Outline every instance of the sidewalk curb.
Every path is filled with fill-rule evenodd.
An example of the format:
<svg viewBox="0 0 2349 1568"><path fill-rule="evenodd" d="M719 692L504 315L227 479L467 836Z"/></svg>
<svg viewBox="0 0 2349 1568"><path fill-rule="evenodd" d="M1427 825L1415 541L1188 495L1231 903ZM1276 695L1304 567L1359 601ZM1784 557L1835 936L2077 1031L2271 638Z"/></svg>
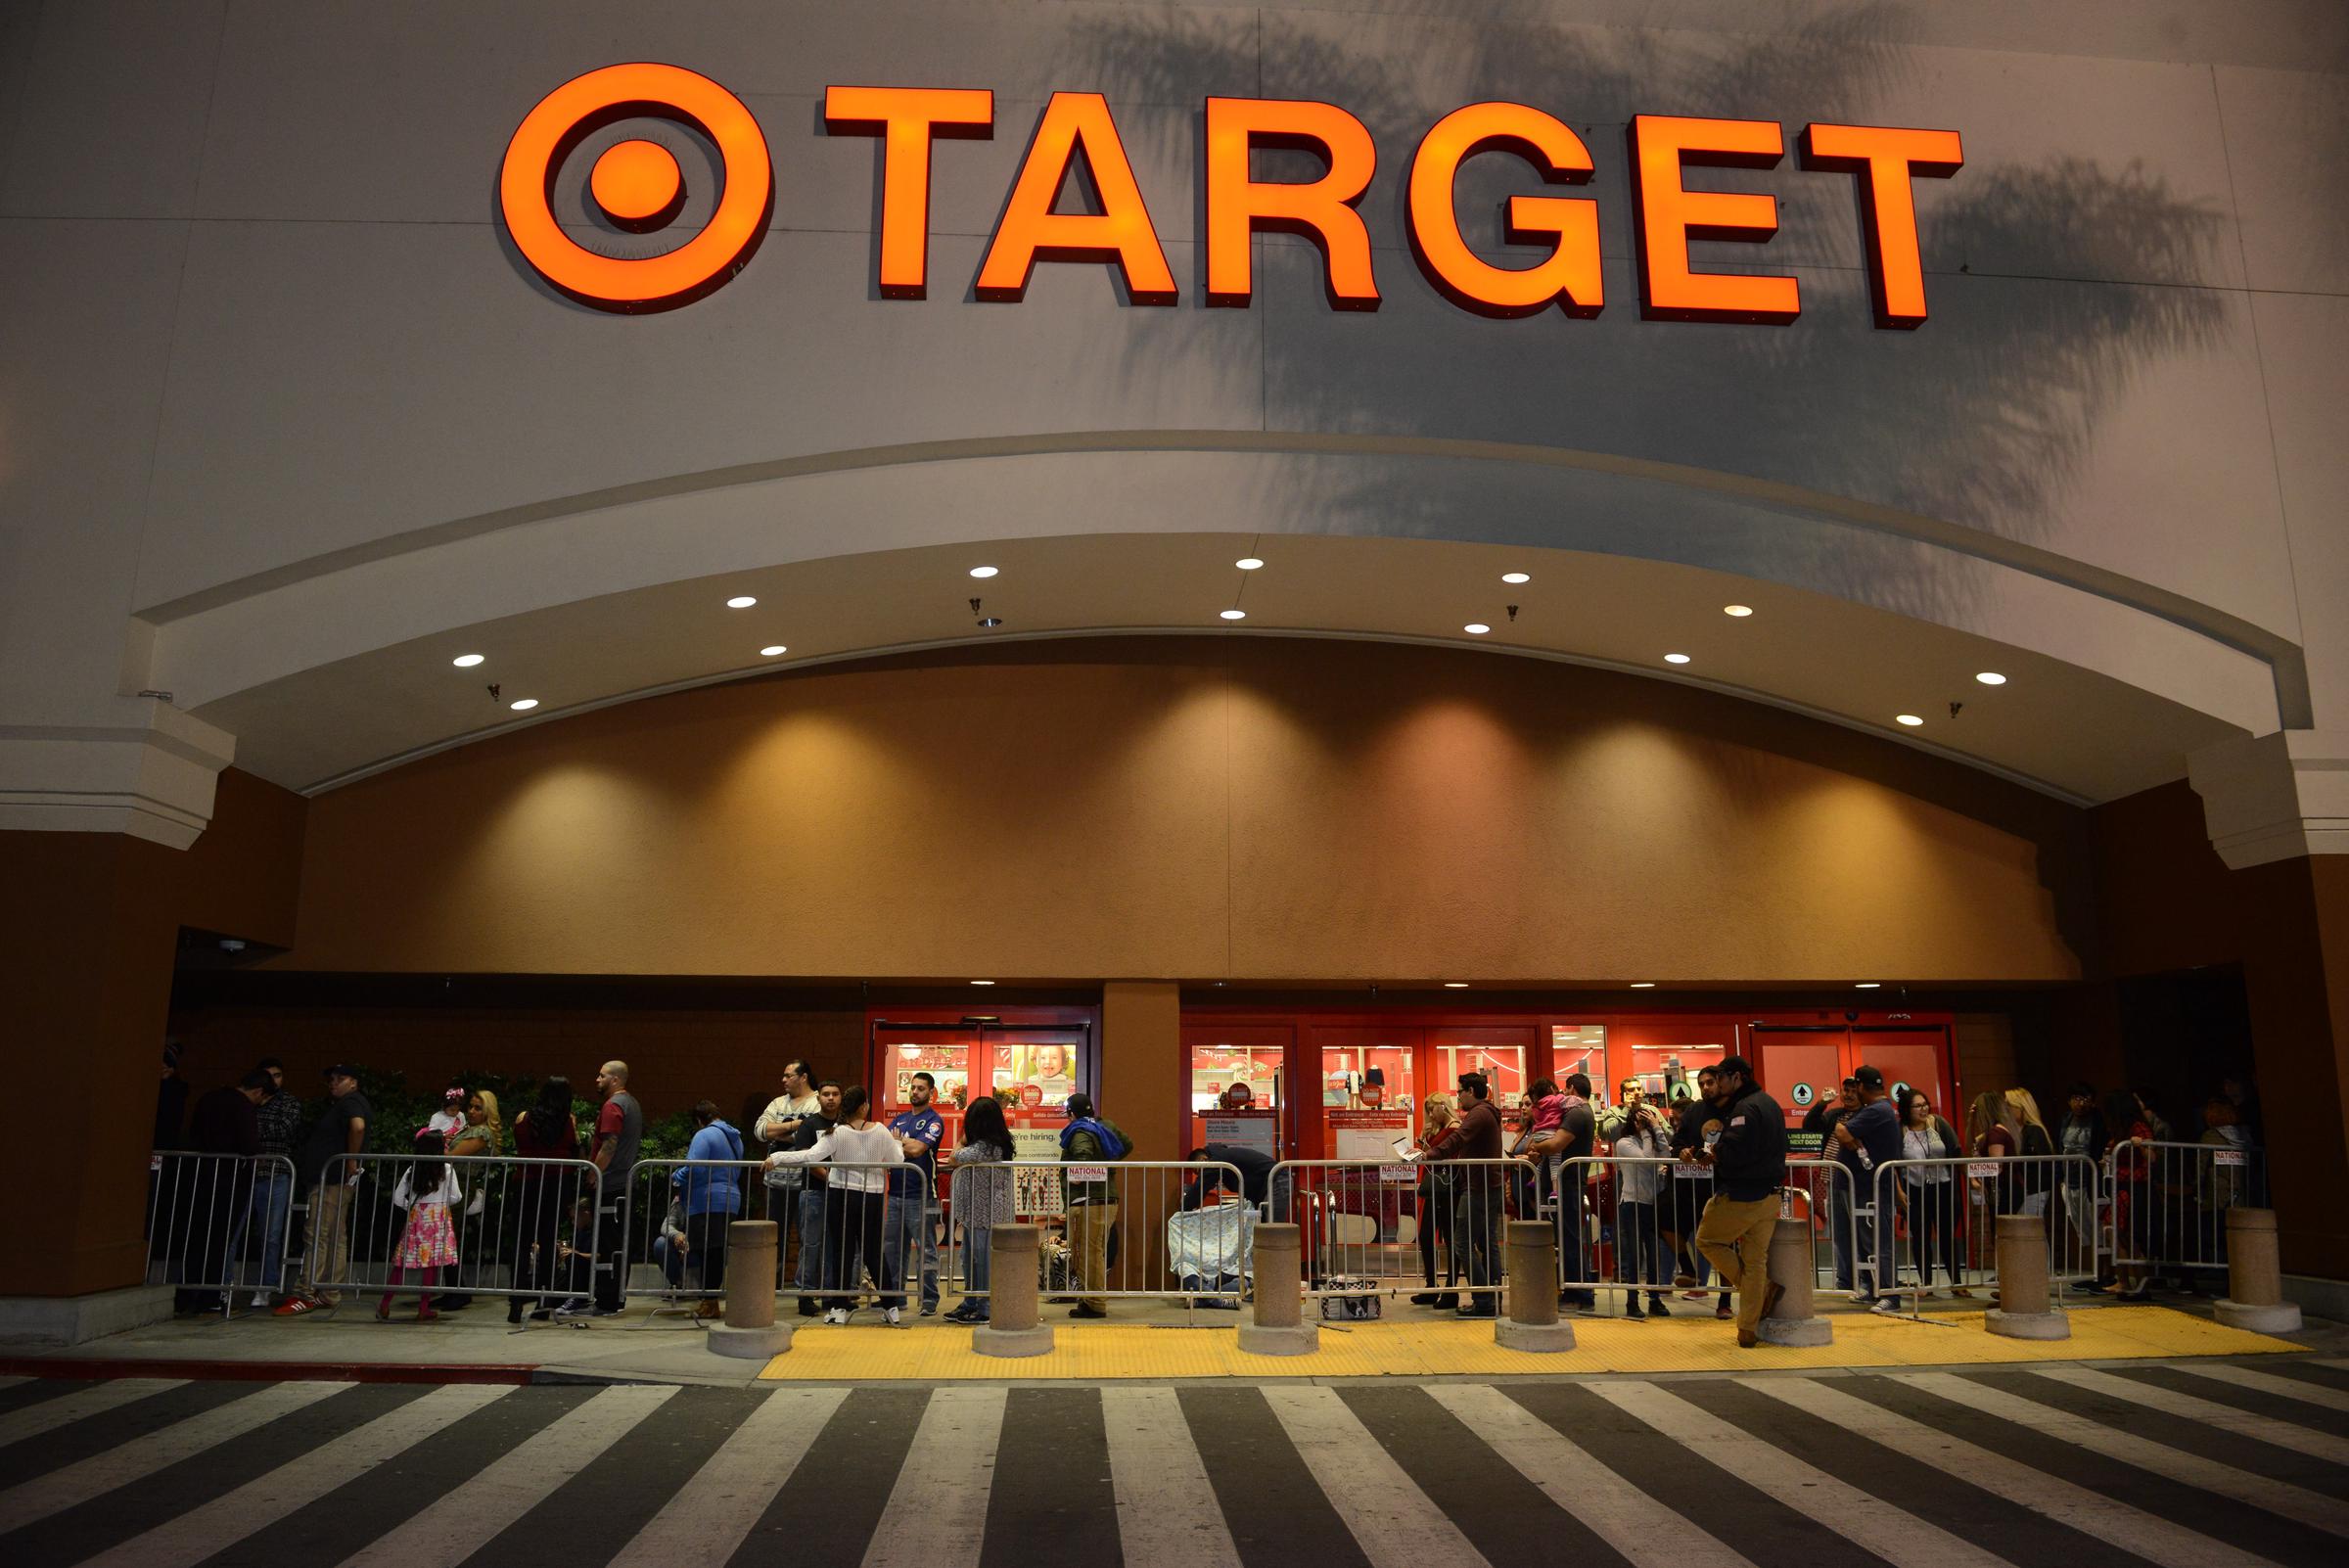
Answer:
<svg viewBox="0 0 2349 1568"><path fill-rule="evenodd" d="M227 1361L195 1360L58 1358L0 1358L0 1375L49 1379L107 1381L127 1378L176 1378L197 1381L324 1381L383 1384L455 1384L527 1385L539 1380L535 1364L333 1362L311 1361Z"/></svg>

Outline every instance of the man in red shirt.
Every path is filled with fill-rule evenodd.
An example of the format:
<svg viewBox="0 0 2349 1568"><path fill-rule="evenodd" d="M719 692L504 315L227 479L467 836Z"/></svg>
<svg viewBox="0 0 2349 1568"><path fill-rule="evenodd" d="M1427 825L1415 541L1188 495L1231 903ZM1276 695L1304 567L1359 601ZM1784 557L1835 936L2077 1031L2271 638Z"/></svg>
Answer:
<svg viewBox="0 0 2349 1568"><path fill-rule="evenodd" d="M622 1215L624 1196L638 1154L642 1130L642 1110L628 1089L629 1069L623 1061L606 1062L595 1078L596 1086L605 1094L588 1155L598 1169L600 1184L594 1316L616 1315L621 1312L625 1266L625 1237Z"/></svg>

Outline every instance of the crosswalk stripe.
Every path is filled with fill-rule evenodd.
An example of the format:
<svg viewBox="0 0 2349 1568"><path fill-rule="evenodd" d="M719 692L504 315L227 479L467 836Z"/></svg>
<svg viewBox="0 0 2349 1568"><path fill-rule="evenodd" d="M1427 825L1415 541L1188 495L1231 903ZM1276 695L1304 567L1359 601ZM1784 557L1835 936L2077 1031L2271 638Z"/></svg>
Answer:
<svg viewBox="0 0 2349 1568"><path fill-rule="evenodd" d="M1492 1385L1439 1384L1425 1390L1530 1482L1608 1543L1636 1568L1753 1568L1748 1559L1682 1517L1666 1538L1655 1535L1656 1497L1600 1462L1559 1431Z"/></svg>
<svg viewBox="0 0 2349 1568"><path fill-rule="evenodd" d="M2254 1415L2231 1406L2086 1367L2038 1367L2033 1374L2193 1421L2206 1426L2285 1449L2336 1464L2349 1465L2349 1440L2296 1425L2290 1421Z"/></svg>
<svg viewBox="0 0 2349 1568"><path fill-rule="evenodd" d="M984 1543L983 1527L939 1531L936 1520L985 1521L1007 1397L1006 1388L941 1388L929 1402L862 1560L864 1568L975 1568Z"/></svg>
<svg viewBox="0 0 2349 1568"><path fill-rule="evenodd" d="M1128 1568L1241 1568L1238 1552L1173 1388L1105 1387L1101 1395L1123 1559Z"/></svg>
<svg viewBox="0 0 2349 1568"><path fill-rule="evenodd" d="M30 1381L28 1376L0 1376L0 1392L4 1392Z"/></svg>
<svg viewBox="0 0 2349 1568"><path fill-rule="evenodd" d="M0 1447L11 1445L102 1412L182 1386L184 1379L119 1379L63 1395L0 1415Z"/></svg>
<svg viewBox="0 0 2349 1568"><path fill-rule="evenodd" d="M1765 1493L1783 1499L1803 1498L1805 1514L1898 1568L2007 1568L2005 1560L1842 1480L1652 1384L1617 1382L1592 1385L1592 1392Z"/></svg>
<svg viewBox="0 0 2349 1568"><path fill-rule="evenodd" d="M2261 1568L2268 1559L2191 1531L1845 1392L1830 1380L1757 1378L1743 1386L1828 1420L1894 1453L1901 1453L2048 1518L2167 1568Z"/></svg>
<svg viewBox="0 0 2349 1568"><path fill-rule="evenodd" d="M2179 1362L2170 1364L2172 1369L2207 1379L2226 1382L2247 1390L2317 1406L2336 1411L2349 1412L2349 1393L2332 1387L2227 1363L2203 1364Z"/></svg>
<svg viewBox="0 0 2349 1568"><path fill-rule="evenodd" d="M2331 1534L2349 1536L2349 1506L2310 1491L2197 1455L2051 1407L2019 1395L2001 1397L1997 1391L1951 1373L1899 1373L1896 1380L2166 1478Z"/></svg>
<svg viewBox="0 0 2349 1568"><path fill-rule="evenodd" d="M666 1568L677 1560L679 1541L690 1540L697 1558L717 1565L727 1561L754 1528L849 1391L844 1388L780 1389L767 1397L613 1559L608 1568Z"/></svg>
<svg viewBox="0 0 2349 1568"><path fill-rule="evenodd" d="M400 1525L345 1559L345 1568L454 1568L483 1545L483 1537L467 1521L508 1521L521 1517L676 1393L676 1386L623 1386L602 1390L442 1497L419 1500L419 1508Z"/></svg>
<svg viewBox="0 0 2349 1568"><path fill-rule="evenodd" d="M314 1382L273 1384L106 1452L57 1469L0 1494L0 1534L17 1530L133 1482L355 1385Z"/></svg>
<svg viewBox="0 0 2349 1568"><path fill-rule="evenodd" d="M1487 1561L1443 1511L1435 1506L1330 1387L1278 1386L1264 1389L1262 1394L1315 1481L1367 1558L1378 1568L1424 1568L1428 1563L1482 1564Z"/></svg>
<svg viewBox="0 0 2349 1568"><path fill-rule="evenodd" d="M462 1385L441 1388L383 1415L229 1493L87 1560L81 1568L188 1568L361 1476L433 1434L512 1392L511 1386Z"/></svg>

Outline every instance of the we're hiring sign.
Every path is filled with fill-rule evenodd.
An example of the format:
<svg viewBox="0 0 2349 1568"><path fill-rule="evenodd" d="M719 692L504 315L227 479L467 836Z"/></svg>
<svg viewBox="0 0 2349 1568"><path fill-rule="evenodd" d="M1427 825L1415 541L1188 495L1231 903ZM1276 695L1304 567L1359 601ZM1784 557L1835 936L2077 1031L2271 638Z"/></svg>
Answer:
<svg viewBox="0 0 2349 1568"><path fill-rule="evenodd" d="M713 79L675 66L638 63L610 66L568 81L533 107L509 141L498 184L502 216L521 256L556 290L592 306L627 313L675 308L719 288L748 262L768 225L774 191L769 146L748 107ZM1375 145L1363 122L1340 106L1312 101L1211 96L1204 105L1205 302L1245 308L1255 297L1251 236L1267 229L1306 236L1319 249L1323 289L1332 309L1376 310L1382 299L1360 203L1379 172ZM1407 241L1421 270L1455 304L1483 314L1514 318L1555 308L1585 318L1605 309L1597 204L1588 197L1522 193L1507 200L1500 237L1547 251L1530 266L1500 266L1476 254L1454 199L1455 175L1470 158L1514 157L1548 186L1583 186L1596 170L1584 139L1551 114L1522 103L1486 100L1448 113L1421 137L1405 176ZM1637 115L1627 134L1641 314L1650 319L1788 323L1802 312L1800 281L1784 274L1702 272L1690 264L1690 239L1767 242L1778 228L1773 195L1688 188L1688 171L1707 167L1776 168L1785 152L1777 121ZM1094 92L1054 92L1042 112L973 286L979 300L1019 301L1039 262L1113 266L1135 305L1173 305L1180 295L1106 98ZM651 116L695 128L719 152L723 183L709 223L674 250L645 257L603 256L570 239L553 213L553 187L571 152L599 128ZM932 183L953 165L939 142L994 134L994 97L990 89L832 85L825 94L826 133L882 139L879 290L889 299L926 298ZM1801 168L1854 181L1878 325L1913 329L1927 316L1912 180L1953 175L1964 161L1957 131L1812 122L1799 133ZM657 142L627 138L605 149L589 172L588 200L603 218L633 233L657 232L682 211L686 185L674 156ZM1312 180L1258 180L1252 154L1267 148L1307 149L1324 165ZM1082 161L1097 210L1056 211L1059 195Z"/></svg>

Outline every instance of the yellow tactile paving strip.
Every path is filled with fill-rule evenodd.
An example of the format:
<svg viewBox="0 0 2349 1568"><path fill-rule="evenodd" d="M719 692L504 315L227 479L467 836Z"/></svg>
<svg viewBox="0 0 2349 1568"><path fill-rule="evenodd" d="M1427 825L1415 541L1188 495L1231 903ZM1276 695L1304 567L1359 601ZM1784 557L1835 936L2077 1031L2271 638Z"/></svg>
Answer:
<svg viewBox="0 0 2349 1568"><path fill-rule="evenodd" d="M1925 1323L1862 1314L1836 1316L1833 1343L1820 1348L1736 1347L1732 1327L1708 1317L1641 1323L1606 1318L1575 1320L1577 1348L1568 1354L1535 1355L1496 1347L1489 1322L1396 1321L1324 1327L1318 1352L1301 1357L1261 1357L1240 1353L1231 1328L1191 1329L1116 1324L1057 1324L1056 1348L1046 1356L1011 1360L977 1356L963 1330L817 1325L797 1330L792 1349L768 1362L761 1379L803 1381L1102 1380L1218 1378L1427 1377L1448 1375L1637 1373L2005 1363L2145 1359L2294 1352L2303 1347L2158 1307L2108 1307L2074 1314L2069 1341L2024 1341L1989 1334L1980 1314L1937 1314Z"/></svg>

